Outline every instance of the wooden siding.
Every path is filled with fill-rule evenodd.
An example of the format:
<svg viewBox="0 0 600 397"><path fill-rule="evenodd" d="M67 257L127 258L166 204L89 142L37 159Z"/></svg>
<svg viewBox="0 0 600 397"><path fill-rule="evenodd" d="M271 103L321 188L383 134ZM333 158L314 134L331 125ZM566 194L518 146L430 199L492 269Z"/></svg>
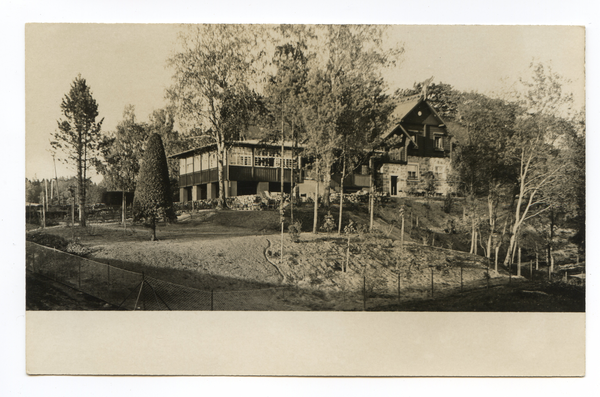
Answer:
<svg viewBox="0 0 600 397"><path fill-rule="evenodd" d="M205 170L188 174L180 175L179 180L179 187L185 187L203 184L210 183L218 181L218 171L215 167L214 169ZM226 175L226 169L224 169L225 177Z"/></svg>
<svg viewBox="0 0 600 397"><path fill-rule="evenodd" d="M272 167L259 167L231 166L223 168L225 180L238 181L273 182L280 182L281 169ZM191 174L180 175L179 180L179 187L185 187L209 183L218 182L218 170L215 168L209 170L205 170ZM284 169L284 182L291 182L291 169ZM300 179L300 183L303 179L300 172L296 169L296 174Z"/></svg>

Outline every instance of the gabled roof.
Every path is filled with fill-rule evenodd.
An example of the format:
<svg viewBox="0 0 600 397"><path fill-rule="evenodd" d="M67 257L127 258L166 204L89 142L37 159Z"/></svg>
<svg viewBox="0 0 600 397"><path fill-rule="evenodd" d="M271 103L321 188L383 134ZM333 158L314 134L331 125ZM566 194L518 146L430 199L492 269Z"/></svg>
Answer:
<svg viewBox="0 0 600 397"><path fill-rule="evenodd" d="M428 101L423 99L424 98L420 95L415 95L402 99L393 112L391 117L398 123L385 133L382 138L386 139L389 137L399 129L403 133L417 146L416 142L410 136L406 130L402 127L401 123L417 108L422 104L426 105L431 112L431 114L428 118L432 116L438 120L441 126L445 126L445 123L436 110L430 105Z"/></svg>
<svg viewBox="0 0 600 397"><path fill-rule="evenodd" d="M416 107L422 100L422 96L420 95L415 95L401 99L401 102L397 106L393 112L391 117L400 121Z"/></svg>

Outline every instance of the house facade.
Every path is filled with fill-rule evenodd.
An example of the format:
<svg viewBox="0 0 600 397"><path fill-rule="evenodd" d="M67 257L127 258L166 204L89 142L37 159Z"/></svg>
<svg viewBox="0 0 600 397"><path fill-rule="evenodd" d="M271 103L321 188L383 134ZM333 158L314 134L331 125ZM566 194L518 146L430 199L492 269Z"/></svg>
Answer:
<svg viewBox="0 0 600 397"><path fill-rule="evenodd" d="M382 150L375 163L378 171L377 182L383 192L393 197L401 197L410 194L421 194L427 192L438 194L446 194L452 191L453 187L447 178L451 171L451 161L453 142L453 137L448 131L445 123L428 101L419 95L404 99L397 107L393 115L398 122L384 137Z"/></svg>
<svg viewBox="0 0 600 397"><path fill-rule="evenodd" d="M393 197L427 193L442 195L453 191L452 184L448 181L451 165L453 138L442 119L431 105L421 95L406 98L399 103L392 116L398 121L383 137L383 143L373 154L368 165L363 165L344 179L344 191L369 190L371 185L371 170L375 170L373 182L380 191ZM290 193L292 170L299 197L313 197L316 182L310 177L310 172L303 168L302 147L294 147L293 142L285 142L282 157L280 144L271 144L255 139L234 142L226 152L223 169L225 184L225 196L261 195L265 192L281 192L281 166L283 161L284 192ZM217 146L213 144L175 154L169 157L179 159L179 178L180 202L217 198L219 194L217 160ZM339 191L341 186L341 174L333 174L330 188Z"/></svg>
<svg viewBox="0 0 600 397"><path fill-rule="evenodd" d="M294 149L291 142L285 142L283 156L281 156L281 145L261 143L257 140L235 141L226 152L223 169L225 184L225 196L230 197L246 195L259 195L263 192L281 192L281 168L283 160L283 171L284 191L290 193L291 186L292 167L294 171L295 183L303 183L303 173L298 169L302 158L296 154L300 149ZM217 160L217 146L213 144L175 154L169 157L179 159L179 178L180 202L184 202L217 198L219 194Z"/></svg>

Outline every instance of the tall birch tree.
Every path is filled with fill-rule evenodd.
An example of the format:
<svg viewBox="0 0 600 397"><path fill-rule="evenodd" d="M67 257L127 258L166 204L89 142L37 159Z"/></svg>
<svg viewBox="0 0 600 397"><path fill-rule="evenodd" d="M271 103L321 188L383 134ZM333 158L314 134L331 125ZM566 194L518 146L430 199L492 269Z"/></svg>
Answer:
<svg viewBox="0 0 600 397"><path fill-rule="evenodd" d="M261 27L250 25L187 25L179 35L180 50L167 61L174 72L173 76L174 84L168 89L167 94L176 110L180 123L190 136L208 136L217 147L217 159L219 194L219 208L224 208L226 191L224 173L226 150L233 140L237 139L242 131L250 125L257 98L255 81L258 73L256 67L263 54L262 49L258 49L258 43L263 31Z"/></svg>

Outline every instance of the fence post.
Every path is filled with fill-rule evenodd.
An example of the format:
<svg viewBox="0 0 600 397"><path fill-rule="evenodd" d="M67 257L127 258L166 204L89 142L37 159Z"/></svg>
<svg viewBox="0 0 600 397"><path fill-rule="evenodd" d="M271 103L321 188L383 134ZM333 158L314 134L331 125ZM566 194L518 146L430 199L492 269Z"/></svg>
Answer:
<svg viewBox="0 0 600 397"><path fill-rule="evenodd" d="M211 311L215 310L214 309L214 290L211 289Z"/></svg>
<svg viewBox="0 0 600 397"><path fill-rule="evenodd" d="M82 259L78 260L78 288L81 289L81 260Z"/></svg>
<svg viewBox="0 0 600 397"><path fill-rule="evenodd" d="M460 288L462 292L463 290L463 266L461 262L460 271Z"/></svg>
<svg viewBox="0 0 600 397"><path fill-rule="evenodd" d="M400 273L398 270L398 303L400 303L401 293L401 282Z"/></svg>
<svg viewBox="0 0 600 397"><path fill-rule="evenodd" d="M433 299L434 295L434 280L433 276L434 274L434 270L432 266L431 269L431 296Z"/></svg>
<svg viewBox="0 0 600 397"><path fill-rule="evenodd" d="M530 281L533 281L533 261L530 260Z"/></svg>
<svg viewBox="0 0 600 397"><path fill-rule="evenodd" d="M141 294L144 286L146 282L145 279L145 274L146 273L142 272L142 285L140 289L140 294ZM145 301L145 295L140 295L142 296L142 306L144 311L146 310Z"/></svg>
<svg viewBox="0 0 600 397"><path fill-rule="evenodd" d="M363 276L363 311L366 311L366 276Z"/></svg>

